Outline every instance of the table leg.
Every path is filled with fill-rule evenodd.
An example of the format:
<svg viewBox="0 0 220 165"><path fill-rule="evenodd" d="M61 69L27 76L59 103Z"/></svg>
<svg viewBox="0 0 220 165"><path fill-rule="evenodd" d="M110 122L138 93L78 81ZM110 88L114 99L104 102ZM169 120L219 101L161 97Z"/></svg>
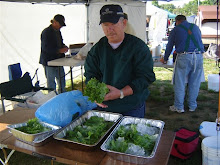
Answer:
<svg viewBox="0 0 220 165"><path fill-rule="evenodd" d="M60 84L59 89L60 87L60 92L63 93L63 92L61 85L61 81L62 83L61 78L61 73L60 69L62 68L58 67L58 71Z"/></svg>
<svg viewBox="0 0 220 165"><path fill-rule="evenodd" d="M73 77L72 72L72 68L74 68L70 66L70 70L71 82L71 86L72 90L74 90Z"/></svg>
<svg viewBox="0 0 220 165"><path fill-rule="evenodd" d="M5 161L3 161L0 157L0 162L4 165L8 165L9 160L12 155L15 151L16 150L11 150L11 152L7 155L6 151L5 150L1 145L0 148L1 149L2 149L4 155Z"/></svg>
<svg viewBox="0 0 220 165"><path fill-rule="evenodd" d="M81 64L81 70L82 82L82 94L84 90L83 87L83 66Z"/></svg>
<svg viewBox="0 0 220 165"><path fill-rule="evenodd" d="M3 115L5 112L5 110L4 99L5 98L1 97L2 107Z"/></svg>

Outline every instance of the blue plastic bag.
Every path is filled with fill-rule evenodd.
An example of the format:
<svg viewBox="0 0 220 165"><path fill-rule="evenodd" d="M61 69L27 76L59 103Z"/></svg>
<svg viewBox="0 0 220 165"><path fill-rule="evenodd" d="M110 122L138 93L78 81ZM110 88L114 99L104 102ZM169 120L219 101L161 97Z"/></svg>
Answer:
<svg viewBox="0 0 220 165"><path fill-rule="evenodd" d="M35 116L41 121L58 126L64 127L65 126L70 123L75 115L80 116L87 111L92 109L96 107L96 105L97 104L89 102L87 97L83 96L81 91L76 90L74 91L62 93L56 96L45 103L39 107L35 113Z"/></svg>
<svg viewBox="0 0 220 165"><path fill-rule="evenodd" d="M74 99L74 100L80 108L82 112L82 114L89 110L93 109L94 108L97 106L96 104L91 102L92 101L89 101L87 96L83 96L82 92L78 90L74 90L76 91L72 91L72 92Z"/></svg>

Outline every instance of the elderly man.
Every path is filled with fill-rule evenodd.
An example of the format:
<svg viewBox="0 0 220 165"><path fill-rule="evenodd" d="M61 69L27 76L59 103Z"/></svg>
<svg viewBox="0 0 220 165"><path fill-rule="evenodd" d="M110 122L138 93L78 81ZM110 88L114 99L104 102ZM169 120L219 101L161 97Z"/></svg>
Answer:
<svg viewBox="0 0 220 165"><path fill-rule="evenodd" d="M47 62L56 59L60 58L65 56L65 54L68 50L68 48L63 42L62 36L60 30L63 26L66 26L65 21L65 19L63 15L58 14L54 16L54 17L51 21L51 25L43 30L41 36L41 47L40 64L42 64L44 68L46 77L47 79L47 84L48 88L52 88L52 89L56 90L56 84L55 79L56 79L59 86L59 92L64 92L65 90L65 75L64 68L62 67L55 67L53 66L51 67L47 65Z"/></svg>
<svg viewBox="0 0 220 165"><path fill-rule="evenodd" d="M203 57L204 47L201 38L201 33L199 27L186 21L186 17L183 15L178 15L175 19L176 23L176 27L171 31L166 49L163 63L166 63L174 45L177 53L173 79L175 96L174 101L174 105L169 107L171 111L175 111L179 113L184 113L184 107L185 87L187 81L188 83L187 89L188 99L188 103L189 111L194 112L197 107L197 102L196 100L199 92L201 80L203 72Z"/></svg>
<svg viewBox="0 0 220 165"><path fill-rule="evenodd" d="M140 39L132 35L124 33L127 21L124 17L124 13L120 5L106 5L101 8L100 13L100 23L104 32L105 36L100 39L92 48L89 52L85 64L85 70L86 84L91 78L95 78L102 82L106 83L109 89L109 93L105 97L103 103L99 104L100 110L109 111L131 116L136 117L145 117L145 103L147 98L149 94L148 87L151 83L155 81L155 75L153 71L153 61L149 49L145 43Z"/></svg>

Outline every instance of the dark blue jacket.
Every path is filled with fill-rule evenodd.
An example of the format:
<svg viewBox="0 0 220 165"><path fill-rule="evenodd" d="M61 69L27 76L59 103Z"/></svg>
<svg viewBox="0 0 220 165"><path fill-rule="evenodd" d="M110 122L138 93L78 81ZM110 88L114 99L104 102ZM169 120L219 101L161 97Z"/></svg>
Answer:
<svg viewBox="0 0 220 165"><path fill-rule="evenodd" d="M60 35L61 40L59 42L61 42L62 43L58 43L58 40L56 35L56 31L53 28L51 24L50 26L44 29L41 34L41 50L40 59L39 63L45 66L47 66L47 62L52 60L60 58L65 56L65 54L63 53L58 53L58 50L64 46L62 36L60 31L58 31L58 35Z"/></svg>

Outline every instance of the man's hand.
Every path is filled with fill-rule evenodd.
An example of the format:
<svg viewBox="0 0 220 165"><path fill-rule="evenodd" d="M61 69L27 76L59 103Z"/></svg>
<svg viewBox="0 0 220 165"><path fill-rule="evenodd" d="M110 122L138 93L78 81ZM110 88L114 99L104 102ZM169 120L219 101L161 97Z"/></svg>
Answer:
<svg viewBox="0 0 220 165"><path fill-rule="evenodd" d="M120 96L120 90L110 85L107 85L108 89L109 89L109 93L106 94L104 98L104 101L113 100L118 99ZM105 108L109 107L105 104L101 103L96 103L99 107Z"/></svg>
<svg viewBox="0 0 220 165"><path fill-rule="evenodd" d="M107 85L107 87L109 90L109 91L104 98L104 101L113 100L120 98L120 90L110 85Z"/></svg>
<svg viewBox="0 0 220 165"><path fill-rule="evenodd" d="M164 61L164 58L161 58L160 60L163 64L167 64L167 61Z"/></svg>
<svg viewBox="0 0 220 165"><path fill-rule="evenodd" d="M100 107L103 108L107 108L108 106L106 104L94 102Z"/></svg>
<svg viewBox="0 0 220 165"><path fill-rule="evenodd" d="M119 89L116 88L110 85L107 85L107 87L109 90L109 92L105 95L104 100L105 101L119 99L121 94ZM128 96L133 94L133 92L132 88L128 85L124 87L123 90L124 96ZM107 108L108 106L102 103L96 103L97 105L103 108Z"/></svg>
<svg viewBox="0 0 220 165"><path fill-rule="evenodd" d="M59 53L66 53L67 52L69 48L68 47L64 47L60 49L59 48Z"/></svg>

